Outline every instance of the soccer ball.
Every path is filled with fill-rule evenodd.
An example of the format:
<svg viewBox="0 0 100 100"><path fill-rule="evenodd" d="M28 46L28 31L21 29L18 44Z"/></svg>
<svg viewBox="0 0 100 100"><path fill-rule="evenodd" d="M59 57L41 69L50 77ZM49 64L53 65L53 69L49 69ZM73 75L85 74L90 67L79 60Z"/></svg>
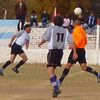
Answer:
<svg viewBox="0 0 100 100"><path fill-rule="evenodd" d="M76 7L74 10L75 15L79 15L82 14L82 9L80 7Z"/></svg>

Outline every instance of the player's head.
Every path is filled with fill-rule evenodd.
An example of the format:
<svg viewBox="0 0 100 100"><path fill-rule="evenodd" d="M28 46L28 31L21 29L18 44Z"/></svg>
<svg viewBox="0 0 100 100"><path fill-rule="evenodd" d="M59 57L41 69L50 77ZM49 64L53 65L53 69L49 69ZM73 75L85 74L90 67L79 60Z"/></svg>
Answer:
<svg viewBox="0 0 100 100"><path fill-rule="evenodd" d="M30 24L26 24L24 27L24 31L25 29L27 33L30 33L31 31L31 25Z"/></svg>
<svg viewBox="0 0 100 100"><path fill-rule="evenodd" d="M61 26L63 25L63 17L58 15L59 16L55 16L53 21L54 25Z"/></svg>
<svg viewBox="0 0 100 100"><path fill-rule="evenodd" d="M78 26L81 25L81 21L79 19L75 19L74 22L74 26Z"/></svg>
<svg viewBox="0 0 100 100"><path fill-rule="evenodd" d="M89 15L94 16L94 13L92 12L89 13L91 14Z"/></svg>

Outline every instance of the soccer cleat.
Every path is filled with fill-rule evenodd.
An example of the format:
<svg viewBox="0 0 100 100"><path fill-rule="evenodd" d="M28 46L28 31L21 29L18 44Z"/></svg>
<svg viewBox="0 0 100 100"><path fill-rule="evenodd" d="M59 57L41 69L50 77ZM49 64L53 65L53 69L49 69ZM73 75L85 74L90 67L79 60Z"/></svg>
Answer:
<svg viewBox="0 0 100 100"><path fill-rule="evenodd" d="M57 91L53 90L53 92L52 97L56 98L61 92L60 90Z"/></svg>
<svg viewBox="0 0 100 100"><path fill-rule="evenodd" d="M14 68L11 69L16 73L19 73L18 69Z"/></svg>
<svg viewBox="0 0 100 100"><path fill-rule="evenodd" d="M98 83L100 83L100 75L99 73L97 77Z"/></svg>
<svg viewBox="0 0 100 100"><path fill-rule="evenodd" d="M0 68L0 75L3 76L4 76L3 72Z"/></svg>
<svg viewBox="0 0 100 100"><path fill-rule="evenodd" d="M61 83L59 79L56 80L58 86L60 87L61 85Z"/></svg>

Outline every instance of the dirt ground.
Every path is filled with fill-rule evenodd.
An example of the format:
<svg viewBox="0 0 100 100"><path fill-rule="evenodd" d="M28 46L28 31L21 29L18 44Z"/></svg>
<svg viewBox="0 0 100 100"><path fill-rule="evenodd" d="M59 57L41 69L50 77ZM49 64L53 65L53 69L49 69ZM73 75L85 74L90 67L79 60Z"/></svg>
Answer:
<svg viewBox="0 0 100 100"><path fill-rule="evenodd" d="M49 82L49 78L47 73L47 69L45 64L27 64L23 65L20 69L20 73L18 74L17 74L12 71L12 67L14 66L14 64L10 66L5 70L3 78L1 75L0 78L0 100L100 100L100 84L97 83L97 80L95 76L86 72L83 72L80 67L81 66L77 65L73 66L68 76L64 81L61 87L60 88L62 92L58 97L59 98L52 98L52 88ZM56 72L58 77L59 78L63 70L63 68L57 68ZM100 66L96 66L93 68L99 72L100 72ZM94 66L92 65L91 65L92 67ZM0 65L2 65L1 63Z"/></svg>

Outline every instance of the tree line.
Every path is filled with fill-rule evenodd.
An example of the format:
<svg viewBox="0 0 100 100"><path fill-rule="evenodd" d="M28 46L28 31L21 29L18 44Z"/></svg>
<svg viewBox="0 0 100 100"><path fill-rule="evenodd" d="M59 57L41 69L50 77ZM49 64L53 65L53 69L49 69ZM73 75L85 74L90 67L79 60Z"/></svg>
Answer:
<svg viewBox="0 0 100 100"><path fill-rule="evenodd" d="M28 20L29 20L30 12L31 14L32 10L35 10L36 11L38 15L38 19L40 19L41 14L44 8L45 9L46 9L51 16L54 10L55 5L57 8L57 12L58 12L63 15L67 13L69 14L73 13L74 8L78 6L79 6L83 9L84 13L87 13L91 10L92 4L94 0L24 0L24 1L26 4L28 8L27 19ZM4 14L4 10L7 9L7 19L10 19L15 18L14 7L16 3L17 0L0 0L0 18L3 18Z"/></svg>

